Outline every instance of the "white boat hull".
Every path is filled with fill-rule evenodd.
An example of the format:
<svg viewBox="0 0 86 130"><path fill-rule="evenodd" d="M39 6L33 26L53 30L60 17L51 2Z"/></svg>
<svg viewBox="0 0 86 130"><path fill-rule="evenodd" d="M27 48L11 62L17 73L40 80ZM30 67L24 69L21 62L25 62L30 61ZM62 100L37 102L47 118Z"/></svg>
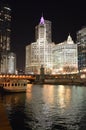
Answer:
<svg viewBox="0 0 86 130"><path fill-rule="evenodd" d="M6 92L26 92L27 87L25 86L23 87L3 87L3 90Z"/></svg>
<svg viewBox="0 0 86 130"><path fill-rule="evenodd" d="M27 80L19 79L9 79L11 80L7 80L3 82L3 90L6 92L26 92L27 86Z"/></svg>

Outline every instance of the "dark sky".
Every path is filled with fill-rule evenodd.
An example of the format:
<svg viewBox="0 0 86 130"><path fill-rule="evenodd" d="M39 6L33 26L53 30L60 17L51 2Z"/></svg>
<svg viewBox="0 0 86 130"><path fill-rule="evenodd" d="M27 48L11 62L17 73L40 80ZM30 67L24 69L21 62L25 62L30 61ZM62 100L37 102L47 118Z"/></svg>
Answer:
<svg viewBox="0 0 86 130"><path fill-rule="evenodd" d="M12 13L12 39L11 48L17 55L17 67L20 69L24 69L24 64L25 50L25 46L30 43L35 41L34 34L35 36L35 26L38 25L40 18L43 12L44 19L49 20L52 22L52 41L56 43L62 42L67 39L69 32L75 42L76 40L76 32L82 28L84 26L86 26L86 5L83 1L73 0L69 1L71 0L65 1L67 0L29 0L7 0L7 2L11 5Z"/></svg>

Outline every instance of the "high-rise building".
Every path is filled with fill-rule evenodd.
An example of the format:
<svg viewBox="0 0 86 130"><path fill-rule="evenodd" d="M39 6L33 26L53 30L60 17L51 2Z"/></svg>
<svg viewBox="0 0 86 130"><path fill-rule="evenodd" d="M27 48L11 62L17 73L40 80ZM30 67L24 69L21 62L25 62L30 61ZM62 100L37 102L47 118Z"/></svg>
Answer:
<svg viewBox="0 0 86 130"><path fill-rule="evenodd" d="M70 35L69 35L66 41L63 42L55 45L55 47L53 49L53 73L63 73L61 74L66 73L72 73L76 72L74 73L78 72L78 68L77 53L77 44L74 44L74 43Z"/></svg>
<svg viewBox="0 0 86 130"><path fill-rule="evenodd" d="M86 27L83 27L82 29L77 32L77 38L78 52L78 67L79 71L86 71Z"/></svg>
<svg viewBox="0 0 86 130"><path fill-rule="evenodd" d="M52 42L52 36L51 25L51 21L45 20L44 21L43 15L40 20L39 26L38 24L35 28L35 38L37 42L38 38L40 41L42 38L46 39L47 42L50 43Z"/></svg>
<svg viewBox="0 0 86 130"><path fill-rule="evenodd" d="M9 6L1 1L0 2L0 74L2 70L1 71L2 65L4 66L8 66L3 63L8 63L3 61L5 60L7 56L6 56L8 52L9 50L10 52L10 44L11 30L11 10Z"/></svg>
<svg viewBox="0 0 86 130"><path fill-rule="evenodd" d="M28 73L40 73L40 69L41 65L43 65L45 69L45 73L50 73L52 69L53 65L52 52L52 48L54 45L54 43L52 43L51 36L51 22L47 20L44 20L43 15L40 20L40 23L36 26L35 30L36 42L32 43L31 44L26 46L26 57L25 72Z"/></svg>
<svg viewBox="0 0 86 130"><path fill-rule="evenodd" d="M11 35L11 11L10 7L6 4L0 3L0 45L2 46L2 50L5 51L9 51L10 49L10 41L11 37L10 39Z"/></svg>
<svg viewBox="0 0 86 130"><path fill-rule="evenodd" d="M12 53L10 49L11 37L11 9L7 3L3 3L4 1L2 2L1 0L0 5L0 73L5 74L14 74L16 70L16 56L13 52Z"/></svg>

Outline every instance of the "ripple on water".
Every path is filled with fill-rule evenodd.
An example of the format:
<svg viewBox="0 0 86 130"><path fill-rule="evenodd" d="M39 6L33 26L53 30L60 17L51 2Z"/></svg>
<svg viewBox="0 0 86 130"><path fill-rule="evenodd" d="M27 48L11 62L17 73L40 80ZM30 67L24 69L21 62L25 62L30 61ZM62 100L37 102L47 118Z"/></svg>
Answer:
<svg viewBox="0 0 86 130"><path fill-rule="evenodd" d="M86 87L78 87L59 85L49 85L39 86L35 85L37 86L29 87L30 91L27 91L29 92L23 94L5 95L3 99L3 101L5 104L9 119L13 128L13 130L86 130Z"/></svg>

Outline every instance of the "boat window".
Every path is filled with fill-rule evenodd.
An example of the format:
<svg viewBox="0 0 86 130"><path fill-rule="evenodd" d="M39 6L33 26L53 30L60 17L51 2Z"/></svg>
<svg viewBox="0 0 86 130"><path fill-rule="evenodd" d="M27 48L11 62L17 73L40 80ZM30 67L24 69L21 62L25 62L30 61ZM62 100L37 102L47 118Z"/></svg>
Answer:
<svg viewBox="0 0 86 130"><path fill-rule="evenodd" d="M20 86L19 82L18 85L19 86Z"/></svg>
<svg viewBox="0 0 86 130"><path fill-rule="evenodd" d="M14 86L13 82L12 85L13 86Z"/></svg>
<svg viewBox="0 0 86 130"><path fill-rule="evenodd" d="M24 82L24 87L26 85Z"/></svg>
<svg viewBox="0 0 86 130"><path fill-rule="evenodd" d="M17 86L17 83L15 83L15 86Z"/></svg>

